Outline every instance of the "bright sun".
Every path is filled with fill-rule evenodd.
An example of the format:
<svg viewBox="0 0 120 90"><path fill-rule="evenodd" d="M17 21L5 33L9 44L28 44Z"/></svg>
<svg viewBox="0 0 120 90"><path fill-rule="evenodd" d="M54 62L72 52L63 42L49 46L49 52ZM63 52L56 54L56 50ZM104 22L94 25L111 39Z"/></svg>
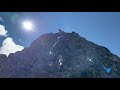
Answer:
<svg viewBox="0 0 120 90"><path fill-rule="evenodd" d="M23 28L27 31L32 31L33 29L33 23L30 21L24 21L22 24Z"/></svg>

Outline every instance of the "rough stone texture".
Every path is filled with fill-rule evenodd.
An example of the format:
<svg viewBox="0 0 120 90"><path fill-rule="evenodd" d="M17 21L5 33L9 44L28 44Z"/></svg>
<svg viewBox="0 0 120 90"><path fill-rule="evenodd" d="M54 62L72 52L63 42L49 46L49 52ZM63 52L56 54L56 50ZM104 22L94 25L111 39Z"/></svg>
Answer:
<svg viewBox="0 0 120 90"><path fill-rule="evenodd" d="M41 36L34 41L33 42L30 46L30 47L24 49L24 50L14 53L16 54L11 54L7 57L4 55L0 55L0 77L3 78L119 78L120 76L120 58L117 56L113 54L106 48L95 44L91 42L80 36L79 35L79 34L75 32L69 33L64 32L60 30L58 33L49 33L41 35Z"/></svg>

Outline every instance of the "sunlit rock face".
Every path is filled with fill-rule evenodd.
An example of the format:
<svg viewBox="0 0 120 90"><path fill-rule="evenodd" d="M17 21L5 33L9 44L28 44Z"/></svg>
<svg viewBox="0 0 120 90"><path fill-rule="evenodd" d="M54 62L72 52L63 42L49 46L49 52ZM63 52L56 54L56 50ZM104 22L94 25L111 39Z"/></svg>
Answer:
<svg viewBox="0 0 120 90"><path fill-rule="evenodd" d="M14 53L16 54L11 54L7 57L4 55L0 55L0 77L6 77L27 78L31 77L32 78L119 78L120 76L120 58L113 54L106 48L95 44L89 41L82 37L77 33L75 32L67 33L63 31L59 30L59 32L57 33L47 33L40 36L40 37L33 41L29 48L26 48L21 51Z"/></svg>

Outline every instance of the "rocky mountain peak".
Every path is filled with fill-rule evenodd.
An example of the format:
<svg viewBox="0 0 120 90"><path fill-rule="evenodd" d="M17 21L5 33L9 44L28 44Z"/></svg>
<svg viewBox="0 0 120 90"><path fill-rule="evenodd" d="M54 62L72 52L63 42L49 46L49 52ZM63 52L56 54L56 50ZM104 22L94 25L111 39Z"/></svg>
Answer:
<svg viewBox="0 0 120 90"><path fill-rule="evenodd" d="M77 33L73 31L74 32L68 33L63 31L59 29L59 33L47 33L42 35L31 43L30 47L26 48L23 50L9 55L9 57L5 57L4 55L0 55L0 67L1 69L0 74L1 72L0 77L32 77L36 77L43 78L41 77L50 78L57 78L55 77L62 78L110 78L115 78L120 77L120 58L110 52L106 47L100 46L94 43L89 41L82 37Z"/></svg>

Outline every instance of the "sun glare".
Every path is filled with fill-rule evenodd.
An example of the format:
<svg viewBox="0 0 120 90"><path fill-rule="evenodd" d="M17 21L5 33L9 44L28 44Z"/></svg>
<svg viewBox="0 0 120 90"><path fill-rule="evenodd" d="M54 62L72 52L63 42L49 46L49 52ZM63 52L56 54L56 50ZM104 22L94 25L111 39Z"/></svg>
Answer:
<svg viewBox="0 0 120 90"><path fill-rule="evenodd" d="M24 21L22 24L24 29L27 31L32 31L33 29L33 23L30 21Z"/></svg>

